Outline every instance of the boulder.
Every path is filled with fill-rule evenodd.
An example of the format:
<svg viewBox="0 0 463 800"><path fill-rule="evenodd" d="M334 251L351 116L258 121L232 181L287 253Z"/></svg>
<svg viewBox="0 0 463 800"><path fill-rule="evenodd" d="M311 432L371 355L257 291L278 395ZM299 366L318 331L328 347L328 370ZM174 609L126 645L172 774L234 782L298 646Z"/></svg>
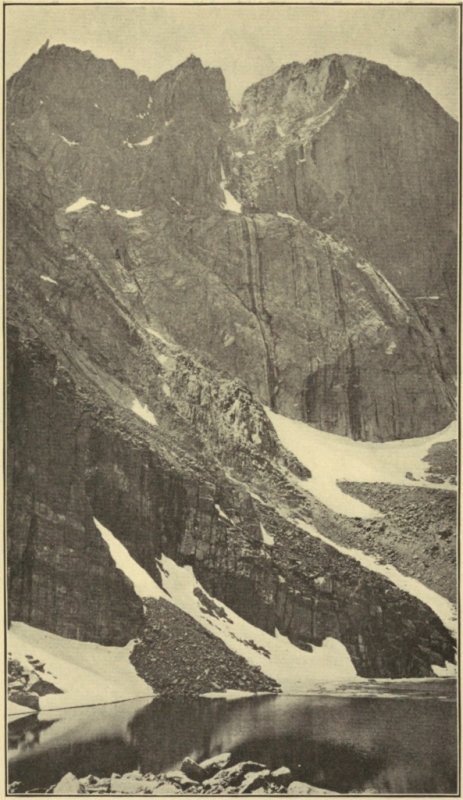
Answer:
<svg viewBox="0 0 463 800"><path fill-rule="evenodd" d="M292 774L290 769L283 766L276 770L271 773L271 780L279 786L288 787L292 780Z"/></svg>
<svg viewBox="0 0 463 800"><path fill-rule="evenodd" d="M220 770L214 777L203 782L203 788L214 791L220 788L227 788L231 786L239 786L243 781L247 774L251 772L259 772L266 769L265 765L260 764L253 762L242 762L227 769Z"/></svg>
<svg viewBox="0 0 463 800"><path fill-rule="evenodd" d="M239 788L239 794L245 794L251 793L262 788L268 789L270 773L271 770L265 769L258 772L250 772L241 784Z"/></svg>
<svg viewBox="0 0 463 800"><path fill-rule="evenodd" d="M73 773L69 772L57 783L53 791L54 794L63 795L84 794L85 790L82 784L79 780Z"/></svg>
<svg viewBox="0 0 463 800"><path fill-rule="evenodd" d="M319 796L322 795L338 795L339 793L325 789L320 788L312 786L306 783L299 781L294 781L289 784L287 790L287 794L294 795L302 795L306 796L315 795Z"/></svg>
<svg viewBox="0 0 463 800"><path fill-rule="evenodd" d="M10 693L8 700L21 706L25 706L32 709L36 711L40 711L39 700L38 695L32 694L25 691L14 691Z"/></svg>
<svg viewBox="0 0 463 800"><path fill-rule="evenodd" d="M124 794L137 794L144 793L145 787L149 787L151 790L152 784L148 782L129 775L123 777L111 779L110 788L111 793Z"/></svg>
<svg viewBox="0 0 463 800"><path fill-rule="evenodd" d="M165 777L169 782L173 782L178 785L184 790L195 786L199 786L199 782L187 777L182 771L179 770L169 771L170 772L165 773Z"/></svg>
<svg viewBox="0 0 463 800"><path fill-rule="evenodd" d="M197 783L201 783L207 778L207 774L205 770L198 764L192 759L187 757L183 761L181 767L182 772L189 778Z"/></svg>
<svg viewBox="0 0 463 800"><path fill-rule="evenodd" d="M232 753L223 753L200 762L200 766L206 773L206 777L209 778L213 777L219 770L225 769L229 765L232 758Z"/></svg>
<svg viewBox="0 0 463 800"><path fill-rule="evenodd" d="M54 694L63 693L63 691L52 683L48 681L44 680L38 680L29 687L31 692L35 692L39 696L44 696L50 694Z"/></svg>
<svg viewBox="0 0 463 800"><path fill-rule="evenodd" d="M182 794L182 789L169 782L164 782L149 790L149 794L156 796L175 795Z"/></svg>

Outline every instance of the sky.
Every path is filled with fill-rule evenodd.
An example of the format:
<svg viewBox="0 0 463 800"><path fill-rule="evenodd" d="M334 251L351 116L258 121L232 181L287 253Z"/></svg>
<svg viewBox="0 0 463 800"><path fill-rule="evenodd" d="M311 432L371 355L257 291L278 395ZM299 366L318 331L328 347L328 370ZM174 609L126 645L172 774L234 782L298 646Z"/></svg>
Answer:
<svg viewBox="0 0 463 800"><path fill-rule="evenodd" d="M221 67L233 103L239 103L244 90L250 85L275 72L281 65L295 61L303 62L332 53L357 55L386 64L404 76L413 77L455 118L459 114L459 10L456 6L388 5L351 6L315 5L234 5L216 4L212 6L148 5L38 5L6 6L6 74L11 76L48 38L51 44L63 44L91 51L100 58L111 58L120 66L155 79L193 54L200 57L205 66Z"/></svg>

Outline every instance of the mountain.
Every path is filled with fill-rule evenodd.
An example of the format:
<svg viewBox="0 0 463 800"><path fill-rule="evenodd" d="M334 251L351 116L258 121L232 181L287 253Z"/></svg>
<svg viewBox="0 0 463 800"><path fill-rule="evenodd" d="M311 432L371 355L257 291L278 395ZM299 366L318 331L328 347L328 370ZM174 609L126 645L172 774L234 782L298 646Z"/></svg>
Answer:
<svg viewBox="0 0 463 800"><path fill-rule="evenodd" d="M455 288L457 201L457 125L420 86L382 66L346 55L290 65L245 92L239 112L230 105L221 70L205 68L193 57L155 81L63 45L42 48L7 83L8 190L8 595L11 618L65 637L120 646L137 637L148 643L146 604L116 560L101 531L108 530L158 587L168 585L164 558L197 579L196 594L211 617L222 618L226 606L259 631L274 635L276 630L306 654L330 638L340 641L359 675L393 677L426 676L454 661L454 638L428 602L353 553L356 547L393 564L411 578L419 567L432 589L454 599L454 535L424 525L418 554L394 517L363 519L335 511L311 490L312 471L316 479L317 453L307 467L283 446L266 410L368 444L433 434L455 418ZM455 495L450 485L436 490L421 480L415 486L402 470L409 498L449 503L451 521ZM165 616L164 600L151 596L149 618L158 613L176 631L186 607ZM261 645L240 640L248 655ZM255 673L242 679L257 687Z"/></svg>

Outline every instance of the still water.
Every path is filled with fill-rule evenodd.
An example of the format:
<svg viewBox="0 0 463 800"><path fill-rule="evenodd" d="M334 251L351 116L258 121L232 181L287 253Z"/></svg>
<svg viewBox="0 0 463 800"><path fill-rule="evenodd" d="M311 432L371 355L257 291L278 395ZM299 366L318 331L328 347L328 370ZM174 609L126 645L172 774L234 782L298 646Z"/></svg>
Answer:
<svg viewBox="0 0 463 800"><path fill-rule="evenodd" d="M346 687L330 695L249 697L231 701L201 698L193 700L140 699L103 706L45 712L14 720L9 725L9 781L22 780L25 789L49 787L70 770L80 778L91 773L100 777L136 769L156 773L178 768L185 755L199 760L224 751L233 751L235 761L251 759L275 768L285 765L291 768L296 779L343 793L372 791L390 794L453 794L457 792L457 723L455 682L449 680L370 682L360 687Z"/></svg>

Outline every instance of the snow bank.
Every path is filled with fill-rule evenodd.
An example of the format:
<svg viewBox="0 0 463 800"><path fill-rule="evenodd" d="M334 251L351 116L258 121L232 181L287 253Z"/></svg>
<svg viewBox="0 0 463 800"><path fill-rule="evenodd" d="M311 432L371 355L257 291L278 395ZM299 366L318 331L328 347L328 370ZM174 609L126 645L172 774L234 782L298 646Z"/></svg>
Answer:
<svg viewBox="0 0 463 800"><path fill-rule="evenodd" d="M263 539L264 544L268 546L273 547L274 543L274 537L269 534L268 533L262 523L260 523L260 527Z"/></svg>
<svg viewBox="0 0 463 800"><path fill-rule="evenodd" d="M300 222L296 218L286 213L282 212L277 212L277 216L281 218L289 219L295 222Z"/></svg>
<svg viewBox="0 0 463 800"><path fill-rule="evenodd" d="M220 183L220 187L224 193L225 199L225 203L221 204L222 209L236 213L241 213L242 206L230 192L225 188L226 184L226 180L224 171L221 165L221 174L222 180Z"/></svg>
<svg viewBox="0 0 463 800"><path fill-rule="evenodd" d="M154 135L150 135L152 136L149 136L145 139L137 143L134 143L134 146L146 146L151 145L154 139Z"/></svg>
<svg viewBox="0 0 463 800"><path fill-rule="evenodd" d="M131 406L131 410L135 413L141 418L152 425L157 426L157 422L155 417L153 413L149 409L146 405L142 405L138 399L139 398L135 398Z"/></svg>
<svg viewBox="0 0 463 800"><path fill-rule="evenodd" d="M68 140L67 138L62 135L59 135L62 140L69 146L76 146L80 143L77 142Z"/></svg>
<svg viewBox="0 0 463 800"><path fill-rule="evenodd" d="M126 211L116 210L116 214L122 217L130 219L140 217L144 214L142 210L135 211L129 210Z"/></svg>
<svg viewBox="0 0 463 800"><path fill-rule="evenodd" d="M425 479L425 470L429 465L422 461L433 444L452 440L457 437L457 423L453 422L443 430L426 437L380 443L354 441L347 437L320 431L302 422L286 418L264 408L283 446L295 455L299 461L311 470L312 478L300 484L332 510L353 517L371 518L382 515L357 499L345 494L337 485L337 481L372 483L376 482L408 486L431 486ZM433 489L440 488L455 490L454 486L446 484L431 485ZM412 481L404 477L408 471L418 480Z"/></svg>
<svg viewBox="0 0 463 800"><path fill-rule="evenodd" d="M50 276L45 275L41 275L40 277L43 281L48 282L53 284L58 285L58 282L50 277Z"/></svg>
<svg viewBox="0 0 463 800"><path fill-rule="evenodd" d="M7 702L7 717L13 716L17 717L30 715L36 713L33 709L26 708L26 707L13 702L8 699Z"/></svg>
<svg viewBox="0 0 463 800"><path fill-rule="evenodd" d="M215 504L214 506L219 515L219 517L224 519L231 523L231 521L229 517L224 513L219 504Z"/></svg>
<svg viewBox="0 0 463 800"><path fill-rule="evenodd" d="M139 597L163 598L187 613L224 642L232 650L246 659L250 664L261 667L262 671L279 682L285 692L302 693L318 685L356 678L356 673L346 649L342 643L328 637L320 647L314 647L312 653L305 652L290 643L287 638L278 634L274 637L246 622L222 603L209 596L197 581L191 566L181 567L164 555L158 562L162 577L163 591L132 558L121 543L95 519L95 523L107 542L117 567L123 571L132 582ZM201 597L194 594L194 590L199 590L225 613L225 617L213 616L202 606ZM261 651L255 650L256 645Z"/></svg>
<svg viewBox="0 0 463 800"><path fill-rule="evenodd" d="M82 195L76 202L69 206L65 209L65 213L70 213L77 212L81 210L89 205L93 205L96 204L95 201L89 199Z"/></svg>
<svg viewBox="0 0 463 800"><path fill-rule="evenodd" d="M106 528L94 517L94 522L102 537L108 546L112 557L117 568L121 570L132 583L136 594L141 598L151 597L158 599L164 595L164 592L148 574L129 554L124 545Z"/></svg>
<svg viewBox="0 0 463 800"><path fill-rule="evenodd" d="M40 676L53 683L62 690L64 694L50 694L40 698L40 707L44 710L113 702L135 697L153 696L153 691L137 674L129 660L129 656L133 647L133 642L129 642L125 647L107 647L94 643L72 640L41 630L20 622L13 622L8 633L8 651L24 666L30 667L26 654L32 655L45 663L45 672Z"/></svg>

